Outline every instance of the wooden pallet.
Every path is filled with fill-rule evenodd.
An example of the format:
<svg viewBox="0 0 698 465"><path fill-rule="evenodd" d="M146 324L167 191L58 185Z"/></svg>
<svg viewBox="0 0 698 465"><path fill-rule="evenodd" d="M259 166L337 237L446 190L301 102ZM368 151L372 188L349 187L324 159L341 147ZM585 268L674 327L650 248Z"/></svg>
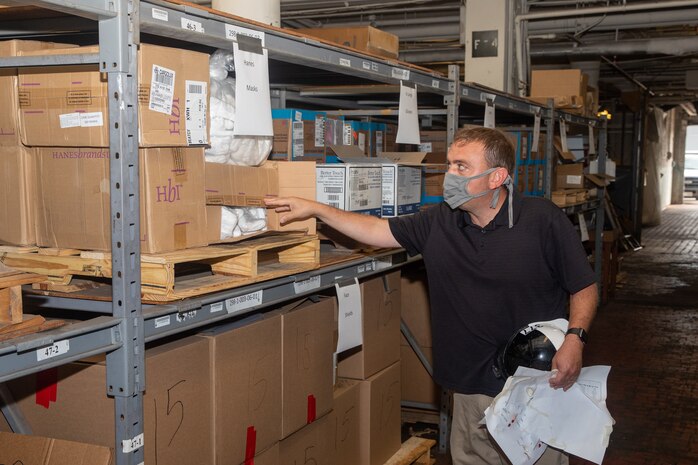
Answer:
<svg viewBox="0 0 698 465"><path fill-rule="evenodd" d="M431 448L436 444L436 440L421 438L413 436L403 443L401 447L384 465L432 465L434 462L430 455Z"/></svg>
<svg viewBox="0 0 698 465"><path fill-rule="evenodd" d="M166 302L228 289L266 280L295 274L319 267L319 242L316 236L293 234L264 236L233 244L226 244L188 249L168 253L141 255L141 294L144 301L153 302ZM39 284L39 288L46 291L69 292L73 277L112 278L111 253L60 249L12 250L6 247L0 249L0 262L12 268L46 275L49 279Z"/></svg>

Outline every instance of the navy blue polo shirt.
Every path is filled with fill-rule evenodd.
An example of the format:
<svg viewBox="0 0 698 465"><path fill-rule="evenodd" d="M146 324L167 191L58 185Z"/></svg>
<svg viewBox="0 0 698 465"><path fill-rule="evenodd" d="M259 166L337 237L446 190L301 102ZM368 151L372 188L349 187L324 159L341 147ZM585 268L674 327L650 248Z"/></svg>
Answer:
<svg viewBox="0 0 698 465"><path fill-rule="evenodd" d="M545 321L567 316L567 304L569 295L580 291L596 281L577 231L564 213L547 199L522 196L514 192L514 228L508 228L508 198L492 221L483 228L472 223L469 215L461 210L452 210L445 202L411 216L391 218L389 223L392 234L410 255L422 254L426 269L430 295L435 381L443 387L464 394L483 394L496 397L505 383L493 375L492 366L497 350L508 341L515 331L533 321Z"/></svg>

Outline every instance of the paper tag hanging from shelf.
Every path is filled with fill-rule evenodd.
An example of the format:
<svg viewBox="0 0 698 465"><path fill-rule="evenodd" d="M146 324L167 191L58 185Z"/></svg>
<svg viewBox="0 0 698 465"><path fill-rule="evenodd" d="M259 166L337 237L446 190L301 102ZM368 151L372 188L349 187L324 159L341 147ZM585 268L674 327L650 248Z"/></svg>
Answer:
<svg viewBox="0 0 698 465"><path fill-rule="evenodd" d="M594 155L598 152L596 152L594 128L591 124L588 128L589 132L589 136L588 140L589 146L589 155Z"/></svg>
<svg viewBox="0 0 698 465"><path fill-rule="evenodd" d="M338 300L338 335L337 352L339 353L362 344L362 311L361 288L356 277L346 285L335 284Z"/></svg>
<svg viewBox="0 0 698 465"><path fill-rule="evenodd" d="M541 120L540 111L535 114L534 124L534 128L532 142L531 153L539 153L539 144L541 124Z"/></svg>
<svg viewBox="0 0 698 465"><path fill-rule="evenodd" d="M396 138L396 143L415 144L420 144L420 139L417 98L417 90L414 84L401 81L400 88L399 110L398 119L398 128Z"/></svg>
<svg viewBox="0 0 698 465"><path fill-rule="evenodd" d="M236 91L235 123L234 134L249 136L273 136L273 130L271 112L271 103L269 85L268 59L267 50L263 48L260 38L251 37L241 34L237 34L236 39L233 43L236 78Z"/></svg>
<svg viewBox="0 0 698 465"><path fill-rule="evenodd" d="M487 98L486 103L484 119L484 127L491 128L495 128L495 109L493 100Z"/></svg>

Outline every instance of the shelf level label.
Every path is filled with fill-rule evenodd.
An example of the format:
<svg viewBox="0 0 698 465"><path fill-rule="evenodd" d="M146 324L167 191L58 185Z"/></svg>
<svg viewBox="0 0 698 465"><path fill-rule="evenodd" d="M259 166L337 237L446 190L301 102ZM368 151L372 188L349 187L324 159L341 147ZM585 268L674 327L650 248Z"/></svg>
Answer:
<svg viewBox="0 0 698 465"><path fill-rule="evenodd" d="M237 36L238 34L259 39L263 47L265 46L265 33L261 31L258 31L242 27L226 24L225 27L225 33L226 39L233 40L237 40Z"/></svg>
<svg viewBox="0 0 698 465"><path fill-rule="evenodd" d="M321 276L314 276L307 279L300 281L294 283L294 292L297 294L303 293L311 290L318 289L321 285Z"/></svg>
<svg viewBox="0 0 698 465"><path fill-rule="evenodd" d="M225 301L227 313L231 313L254 307L262 304L263 298L263 289L255 292L248 294L232 298Z"/></svg>
<svg viewBox="0 0 698 465"><path fill-rule="evenodd" d="M140 432L140 434L131 439L123 440L122 443L122 449L123 453L129 453L139 449L144 446L144 434Z"/></svg>
<svg viewBox="0 0 698 465"><path fill-rule="evenodd" d="M189 31L204 34L204 29L202 23L192 20L188 18L182 17L181 20L181 28Z"/></svg>
<svg viewBox="0 0 698 465"><path fill-rule="evenodd" d="M59 341L49 346L37 349L36 353L37 357L37 361L41 361L55 357L64 354L68 352L70 347L69 340L65 340Z"/></svg>

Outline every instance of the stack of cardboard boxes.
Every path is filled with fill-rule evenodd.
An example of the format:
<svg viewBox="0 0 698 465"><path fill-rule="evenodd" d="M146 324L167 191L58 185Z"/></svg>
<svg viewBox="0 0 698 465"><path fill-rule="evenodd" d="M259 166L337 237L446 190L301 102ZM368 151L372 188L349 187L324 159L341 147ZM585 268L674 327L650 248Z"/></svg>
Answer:
<svg viewBox="0 0 698 465"><path fill-rule="evenodd" d="M588 85L588 75L577 69L553 69L549 70L533 70L531 76L531 82L529 98L546 106L549 99L553 100L555 108L586 117L596 117L598 109L598 89Z"/></svg>

